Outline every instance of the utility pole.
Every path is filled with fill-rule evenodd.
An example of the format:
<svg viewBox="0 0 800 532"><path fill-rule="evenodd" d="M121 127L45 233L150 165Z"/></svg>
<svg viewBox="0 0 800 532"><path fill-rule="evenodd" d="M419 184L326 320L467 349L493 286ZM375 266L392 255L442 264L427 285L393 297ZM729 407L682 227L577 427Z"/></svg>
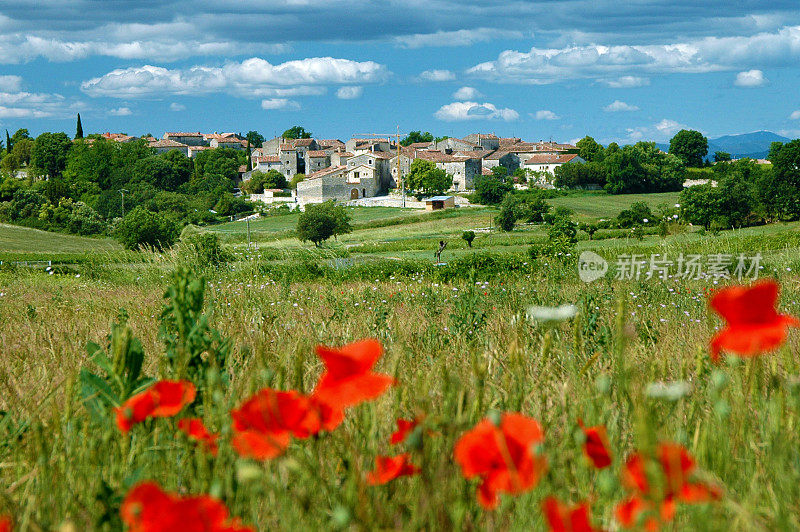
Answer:
<svg viewBox="0 0 800 532"><path fill-rule="evenodd" d="M247 229L248 248L248 252L250 251L251 247L251 242L250 225L250 221L249 216L246 221Z"/></svg>
<svg viewBox="0 0 800 532"><path fill-rule="evenodd" d="M130 192L126 189L120 189L119 191L121 195L122 199L122 218L124 218L125 214L124 194L126 192Z"/></svg>

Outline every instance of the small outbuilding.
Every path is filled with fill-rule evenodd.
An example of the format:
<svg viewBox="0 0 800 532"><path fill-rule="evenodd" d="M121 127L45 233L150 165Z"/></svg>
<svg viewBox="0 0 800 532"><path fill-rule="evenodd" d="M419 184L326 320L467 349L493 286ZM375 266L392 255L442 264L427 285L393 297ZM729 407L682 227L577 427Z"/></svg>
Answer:
<svg viewBox="0 0 800 532"><path fill-rule="evenodd" d="M440 210L448 208L455 208L455 200L453 196L435 196L425 200L425 207L426 211L433 211Z"/></svg>

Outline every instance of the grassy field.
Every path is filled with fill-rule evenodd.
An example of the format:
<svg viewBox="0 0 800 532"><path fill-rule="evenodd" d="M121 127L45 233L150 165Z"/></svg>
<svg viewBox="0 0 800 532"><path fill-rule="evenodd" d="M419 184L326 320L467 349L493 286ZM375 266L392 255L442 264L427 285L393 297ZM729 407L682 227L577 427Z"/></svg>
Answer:
<svg viewBox="0 0 800 532"><path fill-rule="evenodd" d="M120 503L135 484L150 479L175 494L212 494L255 530L545 530L542 502L550 494L569 504L590 503L592 524L607 530L621 530L616 507L634 493L622 480L625 461L637 450L651 457L660 441L683 444L697 465L688 478L693 486L713 486L718 500L691 504L678 501L673 521L662 523L662 530L788 530L800 528L800 332L791 332L787 343L763 358L710 360L709 340L723 322L708 309L709 291L737 281L723 278L614 280L610 274L588 285L579 280L575 257L530 259L528 242L544 239L546 228L520 225L513 233L480 232L471 249L458 237L463 230L490 227L492 210L465 210L454 217L414 219L384 228L368 227L391 213L360 213L355 231L317 251L286 236L265 240L246 257L241 241L230 239L240 260L210 269L196 264L176 278L172 271L185 262L176 252L137 265L80 263L70 274L0 270L0 386L0 480L0 514L12 515L21 530L120 530ZM342 425L309 437L295 434L279 455L265 461L240 455L230 411L263 388L311 394L325 368L314 346L339 346L364 338L376 338L385 350L374 369L397 380L388 390L346 411ZM613 263L617 255L744 253L764 255L760 275L781 283L780 311L800 316L800 224L783 224L710 235L686 230L667 236L580 241L575 253L590 249ZM544 439L530 451L547 460L532 484L515 495L501 494L497 509L484 509L476 498L477 479L465 479L453 452L460 438L483 419L498 420L502 412L519 412L540 422ZM137 338L144 354L142 375L154 379L191 378L200 393L175 417L149 419L122 433L111 409L130 395L124 370L137 353ZM606 427L612 464L597 471L584 455L579 421ZM378 456L405 454L421 473L375 486L367 480ZM198 417L219 437L219 452L213 456L178 430L177 418ZM655 460L645 460L650 489L641 496L656 509L670 489ZM550 307L574 303L578 313L567 321L533 322L525 312L530 305ZM392 445L389 440L398 418L423 420L406 441ZM441 238L448 240L444 266L433 266L432 247ZM110 355L109 365L86 354L93 341ZM582 207L586 216L625 207L618 203ZM98 395L98 378L111 390ZM113 322L123 324L109 340Z"/></svg>
<svg viewBox="0 0 800 532"><path fill-rule="evenodd" d="M549 200L554 207L562 206L571 209L576 213L576 217L584 221L591 219L611 219L615 217L622 211L630 207L635 202L646 202L655 213L659 205L672 206L679 202L679 192L674 192L647 194L634 194L610 195L603 192L598 192L594 194L567 196L560 197Z"/></svg>
<svg viewBox="0 0 800 532"><path fill-rule="evenodd" d="M41 255L52 254L56 255L71 254L80 254L90 252L108 252L121 250L122 246L114 240L109 238L90 238L43 231L12 225L0 224L0 258L4 254L22 254Z"/></svg>

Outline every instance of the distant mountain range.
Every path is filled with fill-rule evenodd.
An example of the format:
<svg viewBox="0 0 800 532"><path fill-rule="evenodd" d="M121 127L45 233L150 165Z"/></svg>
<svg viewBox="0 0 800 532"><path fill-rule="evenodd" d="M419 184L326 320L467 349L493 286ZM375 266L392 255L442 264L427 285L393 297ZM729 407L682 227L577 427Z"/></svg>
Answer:
<svg viewBox="0 0 800 532"><path fill-rule="evenodd" d="M792 140L768 131L759 131L750 133L734 135L728 135L708 140L708 157L713 160L713 156L716 151L729 152L734 159L746 157L756 159L763 159L767 157L771 142L787 142ZM664 151L669 151L669 144L662 144L660 143L656 145Z"/></svg>

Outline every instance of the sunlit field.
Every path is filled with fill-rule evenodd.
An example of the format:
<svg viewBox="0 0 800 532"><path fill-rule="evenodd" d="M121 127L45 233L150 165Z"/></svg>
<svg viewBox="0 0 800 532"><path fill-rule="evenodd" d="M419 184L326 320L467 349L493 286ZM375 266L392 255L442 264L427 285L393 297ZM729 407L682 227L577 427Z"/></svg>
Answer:
<svg viewBox="0 0 800 532"><path fill-rule="evenodd" d="M240 521L227 530L395 529L546 530L544 503L551 496L570 508L584 503L594 529L735 530L783 530L800 528L800 332L793 330L772 351L746 358L725 354L714 362L709 342L727 323L708 306L714 292L739 281L722 277L615 280L612 273L587 285L579 279L576 256L531 258L526 249L547 235L542 226L521 226L511 233L479 232L471 248L459 238L462 231L491 227L492 210L466 209L448 217L423 218L385 227L362 226L315 251L286 234L294 225L267 227L250 251L239 235L227 238L236 260L211 268L189 262L176 251L117 261L75 261L48 271L7 265L0 269L1 398L0 437L1 514L11 516L20 530L118 530L146 508L132 490L150 480L175 497L210 494ZM714 235L688 230L664 237L581 239L575 254L592 249L613 264L618 255L743 253L763 256L758 276L780 283L779 312L800 316L800 232L796 225L776 225ZM373 366L348 369L340 389L330 383L338 368L316 346L340 347L369 338L383 346ZM131 402L161 380L183 381L194 390L171 411L137 416ZM244 406L261 391L261 428L247 426ZM440 266L433 266L434 244L443 237L449 241ZM188 418L200 420L212 438L182 428ZM596 445L588 452L586 442L600 443L611 460L598 462ZM417 422L391 442L399 419ZM378 457L402 457L400 462L376 467ZM667 449L681 449L673 461L662 459ZM290 423L289 405L303 420ZM473 456L497 458L489 467ZM574 311L546 310L570 304Z"/></svg>

